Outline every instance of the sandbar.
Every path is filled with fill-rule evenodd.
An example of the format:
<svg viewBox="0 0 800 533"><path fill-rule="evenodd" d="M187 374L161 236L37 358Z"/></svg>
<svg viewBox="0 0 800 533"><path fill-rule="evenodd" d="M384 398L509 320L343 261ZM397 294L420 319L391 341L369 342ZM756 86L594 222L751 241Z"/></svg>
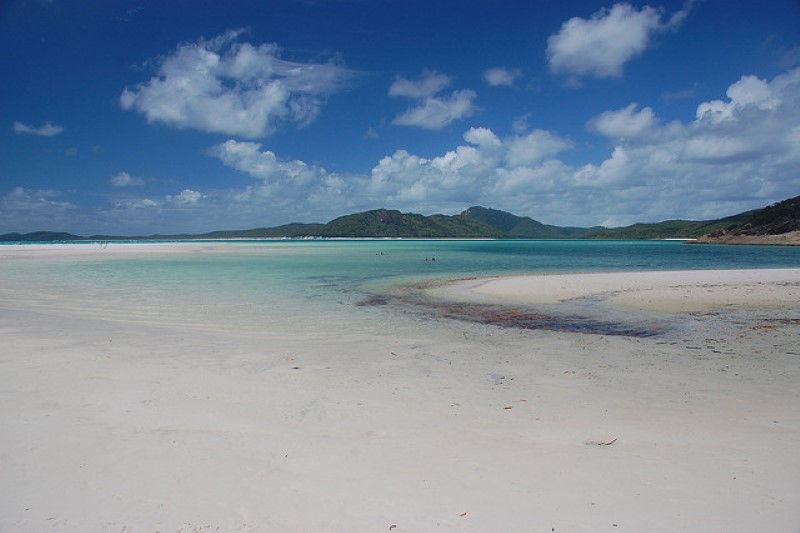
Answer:
<svg viewBox="0 0 800 533"><path fill-rule="evenodd" d="M747 270L703 270L594 273L508 276L493 278L460 280L431 288L427 291L432 297L488 303L550 304L589 298L599 298L611 304L665 312L681 312L700 311L726 307L796 307L800 299L800 269L751 269Z"/></svg>

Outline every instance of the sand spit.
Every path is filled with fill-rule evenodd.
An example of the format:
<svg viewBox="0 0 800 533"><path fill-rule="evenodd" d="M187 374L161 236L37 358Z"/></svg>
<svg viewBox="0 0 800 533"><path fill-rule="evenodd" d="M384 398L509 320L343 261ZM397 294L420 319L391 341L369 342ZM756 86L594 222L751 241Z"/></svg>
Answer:
<svg viewBox="0 0 800 533"><path fill-rule="evenodd" d="M32 244L6 244L0 245L0 260L31 259L52 259L60 257L122 257L148 255L184 254L189 253L230 253L233 249L238 253L243 253L249 250L255 253L261 253L265 250L270 249L280 250L285 248L285 244L279 241L273 242L196 242L192 241L170 242L154 242L141 241L133 243L119 243L111 242L105 245L97 242Z"/></svg>
<svg viewBox="0 0 800 533"><path fill-rule="evenodd" d="M490 304L551 304L591 299L598 299L610 305L665 312L697 312L729 307L796 308L800 299L800 269L759 269L755 270L711 270L632 272L513 276L495 278L467 279L434 286L426 291L430 297L443 300Z"/></svg>

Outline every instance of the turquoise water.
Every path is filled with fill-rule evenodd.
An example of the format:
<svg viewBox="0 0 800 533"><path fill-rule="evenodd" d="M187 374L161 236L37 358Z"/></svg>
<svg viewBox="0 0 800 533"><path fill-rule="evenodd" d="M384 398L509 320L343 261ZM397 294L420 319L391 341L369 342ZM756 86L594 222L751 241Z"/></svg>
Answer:
<svg viewBox="0 0 800 533"><path fill-rule="evenodd" d="M95 253L44 259L31 258L0 262L1 287L9 299L9 290L45 304L67 300L76 308L97 314L114 314L146 320L235 323L243 327L287 327L300 321L315 326L341 327L336 317L347 315L347 324L354 318L368 322L388 320L390 311L356 306L369 294L384 291L385 287L414 280L529 272L563 272L800 267L800 247L693 245L670 241L578 241L337 240L323 241L237 241L209 244L207 250L195 248L182 252L181 247L139 254L113 254L114 242L106 249L86 243Z"/></svg>

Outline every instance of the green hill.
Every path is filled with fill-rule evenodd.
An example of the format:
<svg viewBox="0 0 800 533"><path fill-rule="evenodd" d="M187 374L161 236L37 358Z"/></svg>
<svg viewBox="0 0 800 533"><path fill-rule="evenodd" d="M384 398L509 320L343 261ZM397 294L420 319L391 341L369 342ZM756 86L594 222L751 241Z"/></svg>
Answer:
<svg viewBox="0 0 800 533"><path fill-rule="evenodd" d="M9 233L0 235L0 242L24 242L47 241L68 241L83 240L87 238L63 232L41 231L23 234L17 233Z"/></svg>
<svg viewBox="0 0 800 533"><path fill-rule="evenodd" d="M457 216L463 219L472 219L480 221L502 232L505 237L512 238L577 238L586 237L594 228L563 227L544 224L529 217L520 217L504 211L477 206L472 206Z"/></svg>
<svg viewBox="0 0 800 533"><path fill-rule="evenodd" d="M722 233L745 235L776 235L800 230L800 195L752 212L749 218L734 227L725 229Z"/></svg>
<svg viewBox="0 0 800 533"><path fill-rule="evenodd" d="M471 207L456 215L424 215L385 209L378 209L342 216L323 224L292 223L276 227L218 231L199 234L155 235L144 237L119 237L104 235L83 237L67 233L43 231L25 234L11 233L0 236L0 241L45 241L139 239L215 239L305 237L345 237L380 238L384 237L423 238L516 238L549 239L587 238L596 239L652 239L742 235L751 236L780 234L800 230L800 195L766 207L719 219L702 221L684 220L672 220L656 223L640 223L618 228L593 227L589 228L555 226L544 224L529 217L521 217L508 212L477 206Z"/></svg>
<svg viewBox="0 0 800 533"><path fill-rule="evenodd" d="M427 216L394 210L378 209L339 217L324 225L320 233L322 237L395 237L418 238L481 238L498 238L503 236L503 232L478 220L466 219L457 216L437 215Z"/></svg>
<svg viewBox="0 0 800 533"><path fill-rule="evenodd" d="M749 219L753 211L749 211L721 219L705 221L679 220L670 220L657 223L640 223L618 228L604 228L596 229L587 234L587 238L614 239L652 239L675 238L694 238L727 228L732 227Z"/></svg>
<svg viewBox="0 0 800 533"><path fill-rule="evenodd" d="M381 209L352 214L335 219L324 226L320 235L330 237L395 237L418 238L573 238L586 236L592 229L552 226L541 223L528 217L520 217L507 212L474 205L458 215L443 215L439 214L427 216L393 210Z"/></svg>

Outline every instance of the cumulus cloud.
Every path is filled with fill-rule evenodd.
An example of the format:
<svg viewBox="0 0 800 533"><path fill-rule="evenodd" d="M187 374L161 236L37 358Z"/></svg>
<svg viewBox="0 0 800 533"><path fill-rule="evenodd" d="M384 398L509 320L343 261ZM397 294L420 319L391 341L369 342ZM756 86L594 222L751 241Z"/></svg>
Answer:
<svg viewBox="0 0 800 533"><path fill-rule="evenodd" d="M618 3L609 9L604 8L596 12L588 19L574 17L563 23L558 33L552 35L548 38L547 55L548 64L553 73L576 76L617 77L621 76L624 64L633 58L641 54L650 46L653 36L658 33L677 28L687 16L691 8L691 3L664 20L664 11L647 6L638 9L627 3Z"/></svg>
<svg viewBox="0 0 800 533"><path fill-rule="evenodd" d="M464 140L474 145L490 147L495 146L500 146L502 143L498 137L488 128L480 127L475 128L470 128L463 136Z"/></svg>
<svg viewBox="0 0 800 533"><path fill-rule="evenodd" d="M258 143L232 139L210 148L209 153L226 166L253 178L247 186L218 190L186 190L160 199L131 198L104 212L94 214L94 219L119 233L122 219L131 227L162 231L192 231L280 224L290 221L323 221L345 213L383 206L426 213L459 211L469 205L482 204L530 216L548 223L570 225L618 224L679 218L711 218L736 213L799 194L800 180L800 69L794 69L769 80L747 75L731 84L724 98L698 103L696 115L685 121L659 122L654 111L634 105L600 114L589 123L611 143L605 158L579 161L572 142L555 131L532 127L505 137L487 128L469 128L460 143L434 157L425 157L399 149L378 160L368 172L354 174L331 171L320 165L282 157ZM76 218L76 210L53 192L16 189L0 199L0 223L28 220L38 229L49 210Z"/></svg>
<svg viewBox="0 0 800 533"><path fill-rule="evenodd" d="M127 187L140 186L144 184L144 180L140 178L131 176L129 173L123 171L116 174L109 178L108 183L115 187Z"/></svg>
<svg viewBox="0 0 800 533"><path fill-rule="evenodd" d="M698 120L717 123L736 118L736 114L749 106L765 111L774 110L782 102L777 93L782 93L787 79L791 84L791 77L778 77L773 84L777 85L773 87L765 81L751 75L743 76L740 80L729 87L726 93L730 101L715 100L703 103L697 108L696 116Z"/></svg>
<svg viewBox="0 0 800 533"><path fill-rule="evenodd" d="M222 161L225 165L255 177L257 181L244 189L230 192L229 198L241 206L269 204L276 208L290 210L296 208L309 213L324 211L337 201L347 206L353 198L348 198L348 194L357 194L352 190L343 188L348 177L342 174L330 173L323 167L296 160L281 160L273 151L260 149L262 144L229 140L211 148L208 153Z"/></svg>
<svg viewBox="0 0 800 533"><path fill-rule="evenodd" d="M580 164L570 163L562 156L573 148L573 143L553 131L535 128L502 138L487 128L471 128L464 133L464 143L432 159L401 150L381 158L368 174L344 175L296 160L284 160L257 144L229 141L211 150L223 163L258 178L257 184L238 194L242 202L260 198L280 208L282 199L290 198L289 206L331 216L354 210L383 206L427 212L456 211L475 202L533 216L548 223L593 225L604 222L623 224L672 218L710 218L734 213L797 194L800 184L796 171L800 164L800 68L767 81L745 76L730 86L727 99L699 104L695 120L661 123L652 108L633 105L603 113L589 121L590 127L613 142L609 155L599 161Z"/></svg>
<svg viewBox="0 0 800 533"><path fill-rule="evenodd" d="M549 164L552 155L569 148L570 144L553 133L535 129L530 134L499 139L489 128L470 128L463 136L467 143L434 158L422 158L401 150L380 160L371 172L369 186L375 194L383 195L400 205L407 205L414 202L423 202L445 209L459 204L479 202L497 204L496 197L508 193L510 180L516 180L518 185L529 195L547 186L546 180L533 172L525 176L515 170L528 164L533 168Z"/></svg>
<svg viewBox="0 0 800 533"><path fill-rule="evenodd" d="M142 113L149 123L161 123L178 128L189 128L250 138L264 137L272 133L283 122L291 122L302 126L314 120L319 112L325 96L337 90L349 74L345 68L333 61L325 63L304 63L280 59L277 44L254 44L237 42L242 30L228 32L215 38L180 44L174 51L159 62L157 76L132 88L125 87L120 97L120 104L125 109Z"/></svg>
<svg viewBox="0 0 800 533"><path fill-rule="evenodd" d="M646 132L656 124L657 119L653 111L649 106L637 111L638 104L633 103L622 109L607 111L590 120L587 126L591 129L611 138L627 138L639 136Z"/></svg>
<svg viewBox="0 0 800 533"><path fill-rule="evenodd" d="M229 140L211 148L210 153L218 158L226 165L249 174L260 179L265 182L273 182L287 179L298 185L303 185L313 181L326 173L324 168L308 164L299 160L281 161L273 151L261 151L261 144L252 142L244 142Z"/></svg>
<svg viewBox="0 0 800 533"><path fill-rule="evenodd" d="M727 89L728 99L699 103L695 120L685 123L677 121L662 125L655 124L654 118L636 111L634 106L599 116L618 120L596 121L600 132L616 138L647 126L649 134L618 139L612 155L599 165L589 164L578 169L576 176L580 185L591 187L614 185L613 189L637 190L651 197L644 204L657 204L656 212L668 213L670 207L696 217L721 215L797 194L800 182L795 168L800 162L800 69L793 69L769 81L745 75Z"/></svg>
<svg viewBox="0 0 800 533"><path fill-rule="evenodd" d="M494 67L485 70L483 73L483 78L489 86L506 86L513 87L516 81L522 74L521 69L516 68Z"/></svg>
<svg viewBox="0 0 800 533"><path fill-rule="evenodd" d="M389 95L409 98L417 100L417 105L409 108L394 118L392 123L396 125L413 126L431 130L437 130L457 120L472 116L477 109L473 102L477 95L473 90L455 90L448 96L435 96L450 84L451 80L448 76L432 71L425 70L419 80L409 80L398 76L389 89Z"/></svg>
<svg viewBox="0 0 800 533"><path fill-rule="evenodd" d="M13 124L13 131L17 134L27 134L31 135L49 137L58 135L64 131L64 128L49 121L45 122L45 124L39 127L37 127L25 124L19 121L15 121Z"/></svg>
<svg viewBox="0 0 800 533"><path fill-rule="evenodd" d="M516 167L530 165L568 149L572 146L570 142L549 131L537 129L523 136L515 136L506 140L507 152L506 159L510 167Z"/></svg>
<svg viewBox="0 0 800 533"><path fill-rule="evenodd" d="M368 174L346 174L331 172L322 167L297 160L282 160L271 150L263 150L260 144L230 140L213 147L209 152L228 166L257 178L257 183L231 195L238 202L268 202L274 206L316 213L330 213L331 206L349 206L353 209L376 207L377 203L394 207L418 209L447 209L471 201L478 201L482 195L499 193L501 188L509 189L511 181L520 186L543 178L534 172L525 177L521 173L502 175L507 170L511 173L525 164L553 168L552 156L571 147L571 143L550 132L535 130L528 134L501 139L489 128L471 128L462 135L466 143L437 157L424 158L400 149L380 159Z"/></svg>

